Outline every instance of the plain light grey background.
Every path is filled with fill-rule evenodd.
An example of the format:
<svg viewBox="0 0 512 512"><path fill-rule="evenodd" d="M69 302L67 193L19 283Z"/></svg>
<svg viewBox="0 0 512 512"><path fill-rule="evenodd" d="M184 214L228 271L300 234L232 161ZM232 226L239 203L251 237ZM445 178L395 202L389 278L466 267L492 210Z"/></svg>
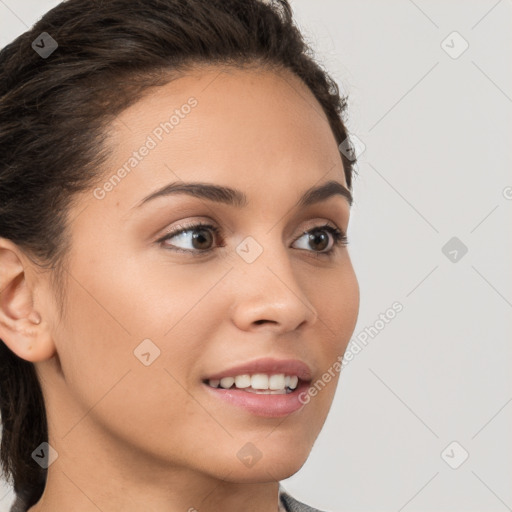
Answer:
<svg viewBox="0 0 512 512"><path fill-rule="evenodd" d="M349 130L358 139L359 160L349 234L349 248L361 289L361 304L358 322L349 348L355 356L343 370L331 412L307 462L297 474L281 483L297 499L326 511L473 511L500 512L512 509L512 380L510 368L512 359L512 144L512 2L508 0L451 1L431 0L291 0L296 19L319 58L349 98ZM21 33L59 1L0 0L0 47ZM0 490L0 512L7 511L14 496L6 484ZM398 302L404 309L385 323L381 318Z"/></svg>

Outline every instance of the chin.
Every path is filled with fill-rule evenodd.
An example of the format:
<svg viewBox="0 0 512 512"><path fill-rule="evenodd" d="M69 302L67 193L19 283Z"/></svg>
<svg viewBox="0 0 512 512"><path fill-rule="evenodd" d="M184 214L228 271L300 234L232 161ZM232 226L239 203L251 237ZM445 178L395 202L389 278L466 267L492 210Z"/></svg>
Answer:
<svg viewBox="0 0 512 512"><path fill-rule="evenodd" d="M235 465L234 469L227 476L221 475L216 475L221 479L229 482L238 483L264 483L284 480L290 477L299 471L307 460L307 457L298 459L295 455L287 460L267 460L265 463L262 458L251 467L245 467L242 465Z"/></svg>
<svg viewBox="0 0 512 512"><path fill-rule="evenodd" d="M230 477L237 481L258 482L266 482L286 479L300 470L308 458L311 448L306 442L301 442L294 438L287 442L282 442L281 436L271 439L275 432L266 439L252 443L248 442L235 450L236 458L228 464L231 470Z"/></svg>

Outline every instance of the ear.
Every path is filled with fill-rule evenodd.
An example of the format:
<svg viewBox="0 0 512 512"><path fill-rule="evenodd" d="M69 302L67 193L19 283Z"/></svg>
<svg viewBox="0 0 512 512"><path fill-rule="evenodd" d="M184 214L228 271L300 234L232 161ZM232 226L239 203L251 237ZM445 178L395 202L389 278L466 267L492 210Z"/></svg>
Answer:
<svg viewBox="0 0 512 512"><path fill-rule="evenodd" d="M55 347L48 324L38 310L34 309L35 272L31 272L33 264L18 246L7 239L0 237L0 338L9 349L19 357L31 362L41 361L51 358L56 352Z"/></svg>

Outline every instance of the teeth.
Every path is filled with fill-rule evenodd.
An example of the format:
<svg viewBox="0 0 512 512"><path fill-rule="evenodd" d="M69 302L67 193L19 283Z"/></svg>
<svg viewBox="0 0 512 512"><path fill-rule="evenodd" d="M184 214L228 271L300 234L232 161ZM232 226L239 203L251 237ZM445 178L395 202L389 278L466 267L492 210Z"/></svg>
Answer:
<svg viewBox="0 0 512 512"><path fill-rule="evenodd" d="M231 377L225 377L221 379L220 380L220 386L225 389L229 389L234 383L235 382L235 378Z"/></svg>
<svg viewBox="0 0 512 512"><path fill-rule="evenodd" d="M265 374L254 374L251 378L251 387L254 389L268 389L269 385L269 379L267 375Z"/></svg>
<svg viewBox="0 0 512 512"><path fill-rule="evenodd" d="M247 388L251 386L251 376L247 374L243 374L245 375L240 375L235 377L235 386L240 389ZM210 380L210 384L211 386L211 382Z"/></svg>
<svg viewBox="0 0 512 512"><path fill-rule="evenodd" d="M248 392L268 394L284 394L293 390L297 387L299 378L295 375L275 374L270 375L260 373L251 375L245 374L232 377L225 377L221 379L211 379L207 381L210 386L215 388L220 387L224 389L228 389L234 386L238 389L243 389Z"/></svg>
<svg viewBox="0 0 512 512"><path fill-rule="evenodd" d="M268 385L269 389L274 390L284 389L285 387L285 375L283 374L274 374L276 375L271 375L269 378Z"/></svg>
<svg viewBox="0 0 512 512"><path fill-rule="evenodd" d="M272 390L268 389L262 390L256 390L252 388L246 388L245 391L258 394L287 394L287 390L285 389Z"/></svg>

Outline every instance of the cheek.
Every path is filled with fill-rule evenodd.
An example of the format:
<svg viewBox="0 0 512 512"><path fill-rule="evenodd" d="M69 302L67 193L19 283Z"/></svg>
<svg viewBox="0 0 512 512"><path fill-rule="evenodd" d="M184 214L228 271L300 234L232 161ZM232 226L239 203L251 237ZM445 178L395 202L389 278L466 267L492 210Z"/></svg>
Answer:
<svg viewBox="0 0 512 512"><path fill-rule="evenodd" d="M142 265L138 262L127 259L122 263L126 266L100 265L94 273L87 265L75 265L68 287L67 315L59 336L60 340L58 349L68 384L79 395L84 406L91 407L108 391L110 397L120 393L119 401L129 411L140 410L145 418L162 409L162 403L185 399L181 385L187 388L199 385L195 369L214 326L219 319L219 297L213 288L225 272L222 268L208 272L198 272L196 265L167 267L168 271L161 271L166 265ZM118 410L122 407L114 400L112 407ZM131 379L136 379L133 386L125 384ZM173 410L169 409L168 420ZM98 268L104 268L101 275Z"/></svg>
<svg viewBox="0 0 512 512"><path fill-rule="evenodd" d="M315 328L322 331L325 342L324 346L328 348L331 356L335 357L344 351L354 331L359 313L360 295L358 281L348 257L337 269L329 269L304 278L308 280L302 285L307 292L308 297L318 314L318 319Z"/></svg>
<svg viewBox="0 0 512 512"><path fill-rule="evenodd" d="M353 334L357 321L360 302L360 294L358 282L352 266L349 260L341 266L337 272L331 271L325 274L325 279L320 275L314 279L310 278L305 286L309 288L309 297L318 314L318 319L313 329L316 334L311 335L311 339L319 339L318 354L321 361L320 367L321 375L310 387L310 402L319 414L313 421L322 417L321 425L332 403L337 387L341 372L341 359Z"/></svg>
<svg viewBox="0 0 512 512"><path fill-rule="evenodd" d="M332 312L332 317L335 325L339 326L340 332L339 336L342 341L343 352L354 332L358 318L360 302L360 294L358 282L354 272L352 271L346 273L341 281L340 287L337 292L337 312Z"/></svg>
<svg viewBox="0 0 512 512"><path fill-rule="evenodd" d="M59 352L69 401L66 407L70 409L69 424L62 428L64 433L76 425L68 439L72 443L74 436L87 435L87 431L93 424L100 425L102 430L109 435L108 447L113 439L138 447L149 453L162 453L177 459L185 455L184 446L193 446L198 435L208 439L214 431L219 437L223 432L194 398L199 384L193 371L203 349L207 326L201 324L189 311L197 300L195 294L180 302L175 300L176 292L168 294L169 300L162 305L162 294L154 294L155 304L144 295L139 306L126 294L127 290L116 288L119 300L112 309L117 318L106 308L112 288L121 282L112 280L102 294L98 283L88 283L97 295L93 298L80 285L70 284L67 316L58 333ZM200 311L201 303L192 311ZM122 316L125 307L126 315Z"/></svg>
<svg viewBox="0 0 512 512"><path fill-rule="evenodd" d="M156 250L145 259L132 258L123 262L124 269L119 268L110 275L110 289L103 291L111 296L107 300L114 304L119 317L134 337L145 338L162 338L171 334L194 317L196 322L199 314L207 316L209 311L203 304L214 301L219 292L216 285L230 267L228 265L208 264L186 264L168 260L165 253Z"/></svg>

